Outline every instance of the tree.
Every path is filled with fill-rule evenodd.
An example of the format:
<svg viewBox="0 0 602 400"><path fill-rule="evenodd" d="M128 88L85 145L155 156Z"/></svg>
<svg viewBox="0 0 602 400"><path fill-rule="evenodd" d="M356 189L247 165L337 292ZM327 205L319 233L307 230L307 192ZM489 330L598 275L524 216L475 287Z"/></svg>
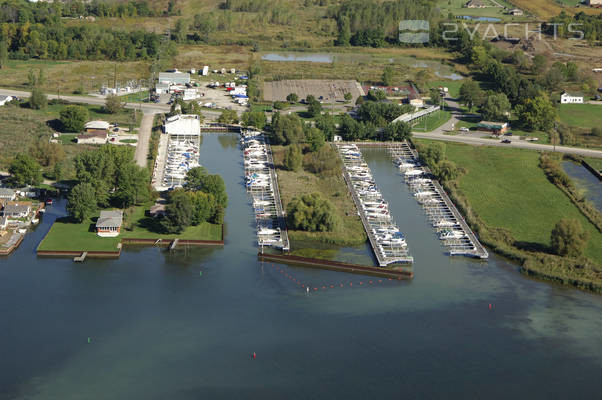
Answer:
<svg viewBox="0 0 602 400"><path fill-rule="evenodd" d="M314 152L320 149L325 143L325 138L324 134L320 129L313 127L307 127L305 131L306 142L308 143L310 151Z"/></svg>
<svg viewBox="0 0 602 400"><path fill-rule="evenodd" d="M532 68L534 73L538 74L542 72L546 66L547 62L547 57L542 54L537 54L533 57L532 64Z"/></svg>
<svg viewBox="0 0 602 400"><path fill-rule="evenodd" d="M332 141L334 136L336 132L336 126L334 117L330 113L325 113L315 118L315 127L321 130L325 136L325 140Z"/></svg>
<svg viewBox="0 0 602 400"><path fill-rule="evenodd" d="M370 89L367 96L368 100L375 101L380 101L386 99L386 93L384 90L378 89Z"/></svg>
<svg viewBox="0 0 602 400"><path fill-rule="evenodd" d="M302 163L302 159L303 159L300 147L295 144L286 147L285 153L283 159L283 163L284 167L290 171L297 171L301 169Z"/></svg>
<svg viewBox="0 0 602 400"><path fill-rule="evenodd" d="M291 94L287 95L286 99L289 103L293 104L298 102L298 95L295 93L289 93Z"/></svg>
<svg viewBox="0 0 602 400"><path fill-rule="evenodd" d="M65 157L65 152L62 145L58 143L52 143L45 137L43 137L32 145L32 146L29 150L30 155L40 164L44 167L51 167L56 165L60 163Z"/></svg>
<svg viewBox="0 0 602 400"><path fill-rule="evenodd" d="M299 143L304 140L303 127L303 123L300 117L296 114L281 115L280 113L275 113L272 118L271 131L271 139L274 144L280 144L289 145L295 143Z"/></svg>
<svg viewBox="0 0 602 400"><path fill-rule="evenodd" d="M41 165L37 161L27 154L18 154L10 165L9 170L12 183L17 186L32 185L39 185L42 181Z"/></svg>
<svg viewBox="0 0 602 400"><path fill-rule="evenodd" d="M109 113L113 114L117 113L122 110L125 105L125 103L121 102L120 97L114 94L110 94L106 97L105 104L105 110Z"/></svg>
<svg viewBox="0 0 602 400"><path fill-rule="evenodd" d="M385 86L392 86L394 82L394 70L392 66L388 65L384 68L382 76L382 81Z"/></svg>
<svg viewBox="0 0 602 400"><path fill-rule="evenodd" d="M353 96L350 92L346 92L344 95L344 99L346 102L350 102L353 98Z"/></svg>
<svg viewBox="0 0 602 400"><path fill-rule="evenodd" d="M205 168L201 167L197 167L189 170L186 176L186 190L193 191L200 191L211 194L213 195L218 205L226 209L228 202L228 198L224 181L220 175L214 174L216 175L209 174Z"/></svg>
<svg viewBox="0 0 602 400"><path fill-rule="evenodd" d="M411 138L411 130L410 125L404 122L396 122L394 123L389 123L384 129L382 139L385 141L402 141Z"/></svg>
<svg viewBox="0 0 602 400"><path fill-rule="evenodd" d="M75 105L69 105L64 108L60 113L60 120L66 132L81 132L84 128L85 123L89 120L89 115L88 110L84 107Z"/></svg>
<svg viewBox="0 0 602 400"><path fill-rule="evenodd" d="M262 130L267 123L267 119L266 114L262 111L248 111L242 114L242 124L247 127L252 126L258 129L258 130Z"/></svg>
<svg viewBox="0 0 602 400"><path fill-rule="evenodd" d="M324 176L333 176L341 173L342 161L334 149L330 146L323 146L316 152L310 153L304 163L304 167L307 171Z"/></svg>
<svg viewBox="0 0 602 400"><path fill-rule="evenodd" d="M442 97L440 92L438 88L430 88L429 91L429 96L431 100L431 103L435 105L440 105L442 101Z"/></svg>
<svg viewBox="0 0 602 400"><path fill-rule="evenodd" d="M322 104L313 96L308 96L307 101L308 104L307 109L308 112L311 117L315 117L321 114L322 110Z"/></svg>
<svg viewBox="0 0 602 400"><path fill-rule="evenodd" d="M97 202L94 187L89 183L81 183L73 187L68 197L67 211L75 220L81 223L94 215L97 210Z"/></svg>
<svg viewBox="0 0 602 400"><path fill-rule="evenodd" d="M222 220L216 220L217 210L218 206L216 201L212 194L199 191L197 192L186 192L190 198L193 205L192 225L198 225L203 222L222 223Z"/></svg>
<svg viewBox="0 0 602 400"><path fill-rule="evenodd" d="M481 98L481 90L477 82L471 80L462 84L460 88L460 94L459 98L460 102L469 108L469 111L472 111L473 107L479 103Z"/></svg>
<svg viewBox="0 0 602 400"><path fill-rule="evenodd" d="M537 130L548 131L552 129L557 116L557 111L553 104L545 93L543 93L538 96L530 99L526 99L525 103L521 105L517 105L516 110L519 119L528 130Z"/></svg>
<svg viewBox="0 0 602 400"><path fill-rule="evenodd" d="M426 144L420 146L420 157L423 162L432 169L440 162L445 159L446 146L444 143L436 142Z"/></svg>
<svg viewBox="0 0 602 400"><path fill-rule="evenodd" d="M452 181L458 178L463 171L457 167L455 163L449 160L441 160L435 167L433 172L439 180L444 181Z"/></svg>
<svg viewBox="0 0 602 400"><path fill-rule="evenodd" d="M218 116L218 121L219 123L230 124L234 124L238 123L238 116L235 110L223 110L219 117Z"/></svg>
<svg viewBox="0 0 602 400"><path fill-rule="evenodd" d="M485 120L492 121L503 121L507 119L508 115L507 115L511 109L511 105L507 97L504 93L500 93L496 94L492 94L488 96L482 106L481 111L482 115Z"/></svg>
<svg viewBox="0 0 602 400"><path fill-rule="evenodd" d="M312 232L319 232L332 231L336 225L336 217L334 207L330 201L322 198L319 193L314 193L297 196L291 200L287 207L287 223L289 227L296 230L300 230Z"/></svg>
<svg viewBox="0 0 602 400"><path fill-rule="evenodd" d="M169 196L169 202L166 206L164 217L161 222L163 227L167 233L174 233L179 234L187 227L191 225L193 221L194 208L190 196L189 197L183 189L175 189Z"/></svg>
<svg viewBox="0 0 602 400"><path fill-rule="evenodd" d="M576 219L561 219L554 227L551 233L551 246L558 255L562 256L579 257L583 252L589 239L589 233L584 230L580 222Z"/></svg>
<svg viewBox="0 0 602 400"><path fill-rule="evenodd" d="M31 95L29 99L29 104L30 108L35 109L42 109L46 108L48 101L47 102L47 97L44 93L38 86L34 86L32 90Z"/></svg>
<svg viewBox="0 0 602 400"><path fill-rule="evenodd" d="M145 202L150 200L150 189L149 184L150 178L148 169L139 166L134 163L129 163L117 171L117 189L113 196L113 202L120 206L121 208L125 208Z"/></svg>
<svg viewBox="0 0 602 400"><path fill-rule="evenodd" d="M594 136L598 137L602 137L602 127L593 127L591 131L591 135Z"/></svg>

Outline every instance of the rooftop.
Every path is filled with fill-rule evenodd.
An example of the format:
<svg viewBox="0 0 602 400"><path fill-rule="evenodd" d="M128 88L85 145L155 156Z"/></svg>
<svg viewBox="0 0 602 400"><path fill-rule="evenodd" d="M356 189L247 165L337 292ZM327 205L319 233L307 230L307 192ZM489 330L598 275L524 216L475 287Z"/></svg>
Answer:
<svg viewBox="0 0 602 400"><path fill-rule="evenodd" d="M165 133L169 134L186 135L200 135L200 121L199 116L195 115L181 114L168 118L165 124Z"/></svg>
<svg viewBox="0 0 602 400"><path fill-rule="evenodd" d="M115 210L109 211L104 210L100 212L100 215L96 223L96 228L103 228L120 227L122 223L123 217L123 212L119 210Z"/></svg>
<svg viewBox="0 0 602 400"><path fill-rule="evenodd" d="M89 122L85 124L85 129L90 129L107 130L110 128L110 124L108 122L99 120L94 120L96 121L89 121Z"/></svg>

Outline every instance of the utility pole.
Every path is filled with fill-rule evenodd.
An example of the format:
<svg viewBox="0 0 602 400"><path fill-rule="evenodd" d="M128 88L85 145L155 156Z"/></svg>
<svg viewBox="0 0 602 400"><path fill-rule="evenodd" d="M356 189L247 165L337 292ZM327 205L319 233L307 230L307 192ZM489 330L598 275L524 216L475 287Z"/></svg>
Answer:
<svg viewBox="0 0 602 400"><path fill-rule="evenodd" d="M117 76L117 63L115 63L114 68L114 84L113 86L116 90L117 86L116 84Z"/></svg>

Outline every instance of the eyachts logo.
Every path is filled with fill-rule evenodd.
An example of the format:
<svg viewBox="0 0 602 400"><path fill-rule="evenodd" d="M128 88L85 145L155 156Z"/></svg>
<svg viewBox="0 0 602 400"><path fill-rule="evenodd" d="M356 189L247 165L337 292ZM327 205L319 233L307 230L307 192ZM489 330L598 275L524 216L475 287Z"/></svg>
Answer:
<svg viewBox="0 0 602 400"><path fill-rule="evenodd" d="M402 20L399 24L399 41L403 43L427 43L430 39L429 33L430 27L429 21L423 20Z"/></svg>

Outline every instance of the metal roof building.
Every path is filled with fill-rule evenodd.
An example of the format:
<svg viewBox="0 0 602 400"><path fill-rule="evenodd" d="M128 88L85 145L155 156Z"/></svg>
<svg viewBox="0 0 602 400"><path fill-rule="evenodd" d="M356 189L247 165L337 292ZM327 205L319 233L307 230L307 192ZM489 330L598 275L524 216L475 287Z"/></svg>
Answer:
<svg viewBox="0 0 602 400"><path fill-rule="evenodd" d="M190 83L191 79L189 73L175 72L159 72L158 83L179 84L185 84Z"/></svg>

